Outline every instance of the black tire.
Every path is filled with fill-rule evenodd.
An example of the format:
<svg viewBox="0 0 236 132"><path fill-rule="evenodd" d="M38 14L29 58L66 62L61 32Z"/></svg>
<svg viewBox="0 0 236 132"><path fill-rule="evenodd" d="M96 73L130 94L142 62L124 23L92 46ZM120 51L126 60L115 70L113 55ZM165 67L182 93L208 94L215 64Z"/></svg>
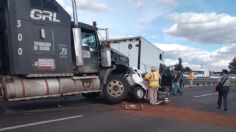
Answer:
<svg viewBox="0 0 236 132"><path fill-rule="evenodd" d="M92 99L96 98L100 96L100 93L99 92L96 92L92 93L82 93L82 97L83 96L88 99Z"/></svg>
<svg viewBox="0 0 236 132"><path fill-rule="evenodd" d="M123 100L127 98L128 92L128 83L125 78L121 75L112 75L110 76L109 77L107 83L105 85L103 90L104 96L110 103L119 103L123 101Z"/></svg>
<svg viewBox="0 0 236 132"><path fill-rule="evenodd" d="M146 92L139 86L135 87L132 89L132 96L134 100L135 98L135 101L142 101L144 98L146 94Z"/></svg>

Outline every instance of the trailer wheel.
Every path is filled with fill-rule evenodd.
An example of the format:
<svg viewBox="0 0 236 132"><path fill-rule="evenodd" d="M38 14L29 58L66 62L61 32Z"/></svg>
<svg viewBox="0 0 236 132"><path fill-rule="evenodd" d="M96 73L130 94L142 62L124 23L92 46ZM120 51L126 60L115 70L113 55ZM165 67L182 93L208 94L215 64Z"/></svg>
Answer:
<svg viewBox="0 0 236 132"><path fill-rule="evenodd" d="M134 87L132 90L132 96L136 101L140 101L143 100L146 94L146 92L140 87Z"/></svg>
<svg viewBox="0 0 236 132"><path fill-rule="evenodd" d="M127 97L128 93L128 83L122 75L113 75L111 76L110 76L107 82L107 84L105 84L105 86L103 90L105 98L111 103L118 103L122 101Z"/></svg>
<svg viewBox="0 0 236 132"><path fill-rule="evenodd" d="M96 98L100 96L100 93L99 92L96 92L92 93L82 93L82 97L83 96L88 99L92 99Z"/></svg>

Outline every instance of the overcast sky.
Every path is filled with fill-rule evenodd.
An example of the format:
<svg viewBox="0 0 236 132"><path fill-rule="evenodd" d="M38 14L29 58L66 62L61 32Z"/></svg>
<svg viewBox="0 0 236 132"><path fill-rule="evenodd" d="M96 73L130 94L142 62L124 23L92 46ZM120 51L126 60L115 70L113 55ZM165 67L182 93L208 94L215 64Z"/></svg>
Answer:
<svg viewBox="0 0 236 132"><path fill-rule="evenodd" d="M128 37L135 36L142 36L154 44L165 52L165 61L167 65L177 64L179 57L183 59L184 66L187 66L193 69L206 68L212 70L219 71L224 68L228 68L228 64L236 54L236 10L235 5L236 1L232 0L193 0L189 1L185 0L78 0L79 21L80 21L90 24L94 21L97 21L98 26L102 28L109 28L110 38ZM70 0L56 0L70 13L72 12Z"/></svg>

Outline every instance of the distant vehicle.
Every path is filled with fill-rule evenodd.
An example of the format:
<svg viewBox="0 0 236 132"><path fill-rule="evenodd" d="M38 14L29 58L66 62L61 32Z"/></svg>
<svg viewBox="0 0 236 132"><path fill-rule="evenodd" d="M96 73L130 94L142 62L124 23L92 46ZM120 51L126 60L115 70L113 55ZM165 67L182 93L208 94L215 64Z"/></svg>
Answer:
<svg viewBox="0 0 236 132"><path fill-rule="evenodd" d="M218 75L212 75L208 78L215 79L219 79L221 77Z"/></svg>
<svg viewBox="0 0 236 132"><path fill-rule="evenodd" d="M231 79L236 79L236 74L230 74L229 77L230 75Z"/></svg>
<svg viewBox="0 0 236 132"><path fill-rule="evenodd" d="M141 36L137 36L139 37L132 37L115 39L111 39L107 42L111 45L111 49L112 48L123 54L129 58L129 66L132 67L136 67L140 70L142 75L147 73L151 66L156 66L159 70L161 64L164 64L164 51L163 51L155 46L155 45L148 41L144 38Z"/></svg>
<svg viewBox="0 0 236 132"><path fill-rule="evenodd" d="M193 70L194 75L195 73L195 78L209 78L209 70L207 69L200 69L196 70Z"/></svg>
<svg viewBox="0 0 236 132"><path fill-rule="evenodd" d="M212 72L211 71L210 76L209 78L214 79L219 79L221 76L222 72Z"/></svg>
<svg viewBox="0 0 236 132"><path fill-rule="evenodd" d="M217 75L212 75L208 78L215 79L219 79L223 76ZM229 74L229 77L232 79L236 79L236 74Z"/></svg>
<svg viewBox="0 0 236 132"><path fill-rule="evenodd" d="M188 78L189 74L189 72L184 72L183 74L183 78Z"/></svg>

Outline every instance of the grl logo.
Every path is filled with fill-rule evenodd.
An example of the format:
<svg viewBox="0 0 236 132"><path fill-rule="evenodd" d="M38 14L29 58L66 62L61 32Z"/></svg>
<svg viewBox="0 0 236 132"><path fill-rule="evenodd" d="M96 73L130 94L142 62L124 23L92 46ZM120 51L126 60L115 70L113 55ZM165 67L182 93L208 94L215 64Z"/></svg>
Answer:
<svg viewBox="0 0 236 132"><path fill-rule="evenodd" d="M31 18L35 20L41 20L45 21L58 22L58 23L61 22L61 21L57 19L57 13L55 12L48 11L36 9L32 9L30 15Z"/></svg>

